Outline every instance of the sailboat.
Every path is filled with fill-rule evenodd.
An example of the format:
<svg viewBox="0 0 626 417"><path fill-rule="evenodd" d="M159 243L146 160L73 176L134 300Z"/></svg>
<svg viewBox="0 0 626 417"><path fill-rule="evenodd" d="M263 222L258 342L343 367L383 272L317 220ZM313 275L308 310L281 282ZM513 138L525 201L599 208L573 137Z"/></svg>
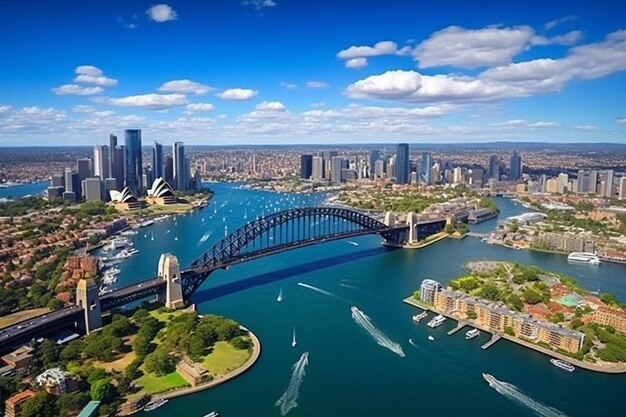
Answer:
<svg viewBox="0 0 626 417"><path fill-rule="evenodd" d="M429 335L428 338L428 340L433 341L434 339L435 338L431 335Z"/></svg>
<svg viewBox="0 0 626 417"><path fill-rule="evenodd" d="M292 347L296 347L297 343L296 338L296 334L295 327L294 325L293 331L292 346Z"/></svg>
<svg viewBox="0 0 626 417"><path fill-rule="evenodd" d="M154 241L154 232L152 232L151 237L151 241Z"/></svg>
<svg viewBox="0 0 626 417"><path fill-rule="evenodd" d="M281 286L277 300L279 302L281 302L283 298L283 291Z"/></svg>

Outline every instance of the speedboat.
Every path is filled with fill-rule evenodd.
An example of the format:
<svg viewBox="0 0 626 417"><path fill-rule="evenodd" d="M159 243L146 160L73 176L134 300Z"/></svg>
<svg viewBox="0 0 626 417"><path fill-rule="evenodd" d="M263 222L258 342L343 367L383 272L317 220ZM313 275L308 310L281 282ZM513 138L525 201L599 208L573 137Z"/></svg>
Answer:
<svg viewBox="0 0 626 417"><path fill-rule="evenodd" d="M218 417L219 415L217 411L213 411L209 413L204 415L203 417Z"/></svg>
<svg viewBox="0 0 626 417"><path fill-rule="evenodd" d="M435 338L431 335L429 335L428 338L428 340L433 341L434 339Z"/></svg>

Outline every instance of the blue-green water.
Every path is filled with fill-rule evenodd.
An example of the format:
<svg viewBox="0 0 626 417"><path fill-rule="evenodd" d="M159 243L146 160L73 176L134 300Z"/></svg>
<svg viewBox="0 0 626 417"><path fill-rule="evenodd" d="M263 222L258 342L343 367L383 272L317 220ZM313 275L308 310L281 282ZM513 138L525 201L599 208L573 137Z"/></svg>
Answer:
<svg viewBox="0 0 626 417"><path fill-rule="evenodd" d="M29 195L34 196L39 196L48 186L48 181L41 181L41 182L25 184L14 186L7 188L0 188L0 199L7 198L15 199Z"/></svg>
<svg viewBox="0 0 626 417"><path fill-rule="evenodd" d="M515 250L486 244L475 238L460 240L448 239L421 250L386 250L375 235L354 239L358 246L338 241L272 256L214 273L194 297L200 312L211 312L235 318L256 333L262 344L262 355L256 365L242 376L210 390L174 400L148 415L156 417L179 415L199 417L215 409L224 417L281 416L275 403L288 387L294 365L305 351L309 353L309 364L300 385L297 406L288 413L289 417L304 416L533 416L530 406L512 401L489 386L481 377L482 372L490 373L500 380L514 385L533 400L557 409L569 416L622 416L626 376L604 375L581 370L567 373L551 365L547 357L502 340L485 352L480 349L488 334L467 342L462 331L451 337L445 334L455 324L449 321L429 332L424 324L414 325L410 318L417 311L400 301L416 289L424 278L434 278L444 282L462 273L461 265L470 259L483 258L513 260L568 274L576 278L588 289L613 292L626 301L626 266L606 263L596 268L568 264L564 256ZM230 232L263 211L319 203L322 196L280 194L238 189L233 184L216 184L212 187L216 193L210 208L143 228L134 238L139 254L124 262L118 285L123 285L155 275L159 253L168 251L176 254L185 266L224 235L224 216ZM379 345L350 317L353 304L371 318L372 323L390 339L401 346L406 356L402 357ZM504 217L525 210L506 199L497 199ZM342 300L298 286L299 281L333 292ZM292 326L297 328L298 346L291 348ZM482 231L492 229L496 219L475 227ZM281 287L285 296L282 302L275 301ZM198 242L206 232L213 232L204 243ZM434 342L426 340L430 332L435 338ZM408 342L410 337L417 347Z"/></svg>

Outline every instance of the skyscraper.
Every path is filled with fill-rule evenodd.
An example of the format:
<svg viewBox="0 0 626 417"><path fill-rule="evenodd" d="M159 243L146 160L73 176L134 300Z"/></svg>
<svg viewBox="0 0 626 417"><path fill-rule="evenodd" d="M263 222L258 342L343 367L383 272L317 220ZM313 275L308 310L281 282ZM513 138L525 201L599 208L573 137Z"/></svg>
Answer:
<svg viewBox="0 0 626 417"><path fill-rule="evenodd" d="M397 184L407 184L409 181L409 172L410 168L409 159L409 145L405 143L397 144L395 166L395 175Z"/></svg>
<svg viewBox="0 0 626 417"><path fill-rule="evenodd" d="M173 176L173 159L171 155L166 155L164 158L164 177L165 181L173 187L174 187Z"/></svg>
<svg viewBox="0 0 626 417"><path fill-rule="evenodd" d="M345 165L343 158L338 156L333 156L331 160L331 166L330 179L332 183L340 183L342 180L341 172Z"/></svg>
<svg viewBox="0 0 626 417"><path fill-rule="evenodd" d="M497 155L491 155L489 158L488 179L494 179L498 181L500 180L500 161Z"/></svg>
<svg viewBox="0 0 626 417"><path fill-rule="evenodd" d="M115 178L115 161L114 163L115 157L115 149L117 146L117 136L112 134L110 134L109 141L109 172L111 177Z"/></svg>
<svg viewBox="0 0 626 417"><path fill-rule="evenodd" d="M420 169L420 180L421 182L429 185L433 183L432 175L431 173L433 165L432 157L432 153L423 153L422 155Z"/></svg>
<svg viewBox="0 0 626 417"><path fill-rule="evenodd" d="M116 146L113 153L113 170L110 175L116 180L116 189L121 192L124 187L125 181L125 177L124 173L125 169L125 146Z"/></svg>
<svg viewBox="0 0 626 417"><path fill-rule="evenodd" d="M175 189L182 191L187 190L188 177L186 173L187 165L185 155L183 142L175 142L173 146L173 173L174 177L173 180Z"/></svg>
<svg viewBox="0 0 626 417"><path fill-rule="evenodd" d="M369 161L369 178L372 179L376 179L375 170L376 161L380 160L380 151L378 150L372 150L371 152L370 150Z"/></svg>
<svg viewBox="0 0 626 417"><path fill-rule="evenodd" d="M77 162L77 170L79 177L79 181L81 182L88 178L92 177L91 172L91 160L86 158L82 158L84 159L78 159ZM79 195L79 193L76 194Z"/></svg>
<svg viewBox="0 0 626 417"><path fill-rule="evenodd" d="M163 177L163 148L161 143L155 140L152 152L152 180L153 180L159 177Z"/></svg>
<svg viewBox="0 0 626 417"><path fill-rule="evenodd" d="M125 180L125 185L129 187L136 196L140 195L141 189L141 181L143 173L142 164L142 153L141 130L137 129L128 129L124 131L125 139L125 168L124 172Z"/></svg>
<svg viewBox="0 0 626 417"><path fill-rule="evenodd" d="M520 155L514 150L510 159L509 174L509 179L516 181L521 178L522 170L522 159Z"/></svg>
<svg viewBox="0 0 626 417"><path fill-rule="evenodd" d="M94 159L93 157L94 165L94 176L98 177L102 180L110 177L109 168L109 151L107 146L96 145L94 148Z"/></svg>
<svg viewBox="0 0 626 417"><path fill-rule="evenodd" d="M323 157L319 156L316 156L312 157L312 173L311 175L313 180L318 181L322 179L323 179L324 169L324 161Z"/></svg>
<svg viewBox="0 0 626 417"><path fill-rule="evenodd" d="M312 174L312 170L313 156L311 155L301 155L301 159L300 176L303 179L308 179L310 178Z"/></svg>

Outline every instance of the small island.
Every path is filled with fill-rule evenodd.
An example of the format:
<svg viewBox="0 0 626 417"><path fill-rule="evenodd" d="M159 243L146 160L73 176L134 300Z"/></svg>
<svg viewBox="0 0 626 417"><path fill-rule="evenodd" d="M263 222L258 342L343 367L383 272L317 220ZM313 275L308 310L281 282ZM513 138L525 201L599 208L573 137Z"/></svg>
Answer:
<svg viewBox="0 0 626 417"><path fill-rule="evenodd" d="M541 270L537 267L499 261L471 261L464 266L468 274L450 281L445 289L439 282L429 279L423 281L420 289L404 301L415 306L433 311L479 329L557 358L568 361L582 368L595 371L617 373L626 372L626 308L611 294L594 295L584 290L570 277Z"/></svg>

